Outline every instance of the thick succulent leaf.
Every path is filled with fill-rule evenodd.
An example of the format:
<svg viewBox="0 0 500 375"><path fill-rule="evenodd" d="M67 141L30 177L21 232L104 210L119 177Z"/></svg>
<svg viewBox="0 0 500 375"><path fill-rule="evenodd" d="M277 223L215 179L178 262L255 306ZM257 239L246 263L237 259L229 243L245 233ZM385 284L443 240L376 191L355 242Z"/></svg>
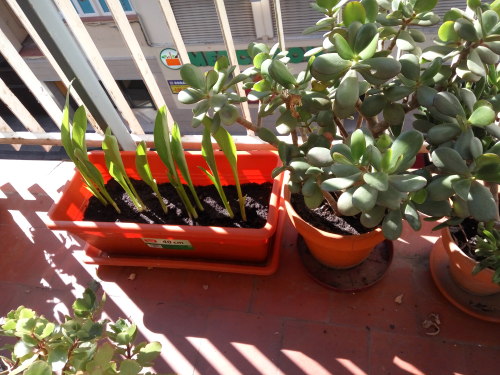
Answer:
<svg viewBox="0 0 500 375"><path fill-rule="evenodd" d="M369 162L375 169L375 170L380 171L382 170L382 155L380 151L376 146L372 145L368 145L366 149L365 155Z"/></svg>
<svg viewBox="0 0 500 375"><path fill-rule="evenodd" d="M306 205L309 209L314 209L319 207L322 203L324 199L323 195L322 195L321 191L317 191L312 195L308 196L304 196L304 201Z"/></svg>
<svg viewBox="0 0 500 375"><path fill-rule="evenodd" d="M327 53L317 57L312 64L311 68L311 72L314 78L320 81L327 81L339 78L343 74L348 71L353 62L341 58L338 53Z"/></svg>
<svg viewBox="0 0 500 375"><path fill-rule="evenodd" d="M206 89L204 73L197 67L192 64L184 64L180 70L180 74L183 81L187 84L193 88L201 90L205 90Z"/></svg>
<svg viewBox="0 0 500 375"><path fill-rule="evenodd" d="M390 210L385 217L382 224L382 230L385 237L390 240L397 240L401 236L402 230L402 217L400 209Z"/></svg>
<svg viewBox="0 0 500 375"><path fill-rule="evenodd" d="M362 51L372 42L373 38L377 35L378 31L376 24L372 23L368 23L362 25L357 32L354 41L354 51L359 54Z"/></svg>
<svg viewBox="0 0 500 375"><path fill-rule="evenodd" d="M430 144L435 145L439 145L443 143L447 142L455 138L461 131L460 127L456 124L452 123L443 124L437 125L429 129L427 134L427 138Z"/></svg>
<svg viewBox="0 0 500 375"><path fill-rule="evenodd" d="M355 207L362 211L369 211L375 206L377 199L378 194L378 190L377 190L366 184L362 185L355 190L353 194L352 200Z"/></svg>
<svg viewBox="0 0 500 375"><path fill-rule="evenodd" d="M404 215L405 220L409 223L413 230L418 231L421 229L421 222L419 214L412 202L408 202L408 203L405 208Z"/></svg>
<svg viewBox="0 0 500 375"><path fill-rule="evenodd" d="M239 112L237 108L233 104L229 104L227 103L218 111L221 120L224 125L230 125L234 124L234 123L239 116Z"/></svg>
<svg viewBox="0 0 500 375"><path fill-rule="evenodd" d="M490 33L491 30L497 25L499 21L499 17L497 13L494 11L490 9L491 10L487 10L482 13L482 23L486 34Z"/></svg>
<svg viewBox="0 0 500 375"><path fill-rule="evenodd" d="M433 59L430 64L426 67L420 78L420 79L424 84L428 84L430 82L438 82L440 78L436 78L438 77L441 71L445 66L442 65L442 58L438 57L434 59Z"/></svg>
<svg viewBox="0 0 500 375"><path fill-rule="evenodd" d="M469 176L469 169L467 165L458 152L453 149L446 147L435 149L435 151L432 154L432 158L433 162L436 166L444 171L455 174Z"/></svg>
<svg viewBox="0 0 500 375"><path fill-rule="evenodd" d="M498 63L499 57L499 56L488 48L483 46L477 46L475 50L477 53L482 63L489 65Z"/></svg>
<svg viewBox="0 0 500 375"><path fill-rule="evenodd" d="M414 130L410 130L399 135L394 142L391 147L392 152L390 162L390 166L391 168L396 165L396 163L401 156L402 158L400 168L399 168L393 172L397 173L408 168L409 168L408 164L417 154L421 148L423 143L423 137L421 133Z"/></svg>
<svg viewBox="0 0 500 375"><path fill-rule="evenodd" d="M389 101L394 102L398 101L404 98L409 96L414 90L414 88L403 86L390 86L385 92L386 97Z"/></svg>
<svg viewBox="0 0 500 375"><path fill-rule="evenodd" d="M386 191L389 187L389 181L388 176L386 173L382 172L373 172L371 173L366 173L363 175L363 179L367 184L376 189L379 191Z"/></svg>
<svg viewBox="0 0 500 375"><path fill-rule="evenodd" d="M478 36L473 24L469 21L464 18L460 18L455 21L454 26L455 31L456 31L461 38L466 40L467 41L474 42L478 40Z"/></svg>
<svg viewBox="0 0 500 375"><path fill-rule="evenodd" d="M350 176L342 177L331 178L326 180L321 183L321 189L328 191L336 191L346 189L350 187L356 183L359 179L361 172L357 172L356 174Z"/></svg>
<svg viewBox="0 0 500 375"><path fill-rule="evenodd" d="M337 163L330 166L329 169L336 177L345 177L354 175L359 172L359 169L353 165L339 164L338 165Z"/></svg>
<svg viewBox="0 0 500 375"><path fill-rule="evenodd" d="M188 88L183 90L178 94L178 99L181 103L186 104L193 104L198 102L204 98L204 96L203 92L197 89L192 88Z"/></svg>
<svg viewBox="0 0 500 375"><path fill-rule="evenodd" d="M384 119L388 124L392 126L401 125L404 121L405 115L405 111L402 105L398 103L391 103L387 105L386 105L383 110L383 115Z"/></svg>
<svg viewBox="0 0 500 375"><path fill-rule="evenodd" d="M335 99L335 103L345 108L353 108L357 102L359 98L359 86L357 77L355 76L346 76L341 82L336 92Z"/></svg>
<svg viewBox="0 0 500 375"><path fill-rule="evenodd" d="M467 58L467 68L474 74L482 77L486 75L486 72L483 61L481 59L477 51L473 50L472 50Z"/></svg>
<svg viewBox="0 0 500 375"><path fill-rule="evenodd" d="M392 58L388 57L375 57L363 61L363 63L369 65L372 71L371 74L376 78L383 80L387 80L394 77L401 72L401 64L396 60Z"/></svg>
<svg viewBox="0 0 500 375"><path fill-rule="evenodd" d="M498 207L489 189L488 189L477 181L473 181L469 192L468 201L468 205L469 211L472 217L479 221L485 222L495 220L497 216L498 212Z"/></svg>
<svg viewBox="0 0 500 375"><path fill-rule="evenodd" d="M385 191L379 191L377 199L377 204L394 210L399 209L401 205L403 199L406 198L407 194L399 192L398 190L389 185L389 188Z"/></svg>
<svg viewBox="0 0 500 375"><path fill-rule="evenodd" d="M361 105L360 109L363 115L367 117L371 117L375 116L383 110L387 102L385 96L376 94L378 95L373 95L366 97Z"/></svg>
<svg viewBox="0 0 500 375"><path fill-rule="evenodd" d="M289 71L287 66L279 60L273 60L269 67L269 75L277 82L286 88L293 88L297 83L296 79L293 74Z"/></svg>
<svg viewBox="0 0 500 375"><path fill-rule="evenodd" d="M365 9L361 3L357 1L352 1L344 6L342 15L342 19L345 25L348 26L352 23L356 21L361 22L359 23L364 23L366 19L366 13Z"/></svg>
<svg viewBox="0 0 500 375"><path fill-rule="evenodd" d="M426 120L418 119L413 122L413 127L417 130L423 133L427 133L429 130L435 126L437 125Z"/></svg>
<svg viewBox="0 0 500 375"><path fill-rule="evenodd" d="M399 61L401 64L401 74L407 78L413 81L417 81L420 77L420 66L419 62L418 57L413 54L408 53L403 55L402 55Z"/></svg>
<svg viewBox="0 0 500 375"><path fill-rule="evenodd" d="M449 21L444 22L440 27L438 31L438 33L439 39L445 42L457 42L460 37L456 31L455 30L454 25L454 21L449 20Z"/></svg>
<svg viewBox="0 0 500 375"><path fill-rule="evenodd" d="M308 151L307 156L307 160L312 166L321 167L325 167L331 165L333 161L332 157L328 148L320 147L313 147Z"/></svg>
<svg viewBox="0 0 500 375"><path fill-rule="evenodd" d="M428 61L432 61L438 58L442 58L449 54L450 52L455 51L453 47L437 45L434 45L429 47L425 48L422 54L422 58Z"/></svg>
<svg viewBox="0 0 500 375"><path fill-rule="evenodd" d="M354 55L354 53L349 44L340 33L336 33L333 37L333 43L337 52L342 59L348 60L352 59Z"/></svg>
<svg viewBox="0 0 500 375"><path fill-rule="evenodd" d="M476 108L469 118L468 121L473 125L481 127L485 127L493 123L495 119L496 115L494 110L488 106L484 105Z"/></svg>
<svg viewBox="0 0 500 375"><path fill-rule="evenodd" d="M476 166L474 174L477 178L484 181L496 183L500 183L500 156L496 154L491 153L487 153L480 156L476 159Z"/></svg>
<svg viewBox="0 0 500 375"><path fill-rule="evenodd" d="M435 201L428 199L424 203L420 204L415 204L416 209L421 212L429 216L434 217L440 217L449 216L451 212L451 205L449 201L450 200Z"/></svg>
<svg viewBox="0 0 500 375"><path fill-rule="evenodd" d="M302 187L302 194L305 196L311 196L316 195L318 191L321 193L320 189L314 177L312 177L307 179L304 183Z"/></svg>
<svg viewBox="0 0 500 375"><path fill-rule="evenodd" d="M412 51L416 46L415 42L408 31L404 30L402 31L401 31L396 41L396 44L399 49L403 51Z"/></svg>
<svg viewBox="0 0 500 375"><path fill-rule="evenodd" d="M445 115L452 117L459 115L465 117L465 113L462 106L457 97L453 94L449 92L439 92L435 95L433 104L437 109L439 111Z"/></svg>
<svg viewBox="0 0 500 375"><path fill-rule="evenodd" d="M352 193L350 190L342 193L339 198L337 202L338 209L339 211L342 215L351 216L357 215L360 211L360 210L355 207L352 200Z"/></svg>
<svg viewBox="0 0 500 375"><path fill-rule="evenodd" d="M419 190L424 187L427 183L427 181L424 177L416 175L410 174L405 174L403 175L393 175L389 176L389 183L393 186L398 190L402 192L411 192Z"/></svg>
<svg viewBox="0 0 500 375"><path fill-rule="evenodd" d="M386 208L381 206L376 205L374 208L368 211L362 212L361 216L360 217L360 221L362 225L368 228L372 228L375 227L380 224L380 223L384 217L385 216Z"/></svg>
<svg viewBox="0 0 500 375"><path fill-rule="evenodd" d="M436 201L445 200L452 196L455 192L453 188L453 183L461 179L459 175L450 175L448 176L438 176L431 181L427 187L428 195L429 199Z"/></svg>
<svg viewBox="0 0 500 375"><path fill-rule="evenodd" d="M337 153L341 154L351 162L355 162L354 161L350 147L342 143L337 143L331 146L330 153L332 154Z"/></svg>
<svg viewBox="0 0 500 375"><path fill-rule="evenodd" d="M417 13L421 13L431 11L437 5L438 1L439 0L416 0L414 5L413 8Z"/></svg>
<svg viewBox="0 0 500 375"><path fill-rule="evenodd" d="M462 200L466 201L468 198L468 196L470 189L472 181L471 179L459 179L452 182L452 187L454 191Z"/></svg>
<svg viewBox="0 0 500 375"><path fill-rule="evenodd" d="M350 142L351 154L355 162L358 162L365 152L366 148L366 145L365 136L362 130L358 129L352 133Z"/></svg>

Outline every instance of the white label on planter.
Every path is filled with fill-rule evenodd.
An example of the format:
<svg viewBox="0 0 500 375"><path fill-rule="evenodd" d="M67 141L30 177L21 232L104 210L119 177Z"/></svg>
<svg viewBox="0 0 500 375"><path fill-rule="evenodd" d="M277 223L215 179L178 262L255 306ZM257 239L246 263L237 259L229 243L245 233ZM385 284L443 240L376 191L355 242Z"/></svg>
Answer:
<svg viewBox="0 0 500 375"><path fill-rule="evenodd" d="M147 238L143 238L144 243L148 246L154 248L172 249L185 250L192 250L194 249L192 245L188 240L170 239Z"/></svg>

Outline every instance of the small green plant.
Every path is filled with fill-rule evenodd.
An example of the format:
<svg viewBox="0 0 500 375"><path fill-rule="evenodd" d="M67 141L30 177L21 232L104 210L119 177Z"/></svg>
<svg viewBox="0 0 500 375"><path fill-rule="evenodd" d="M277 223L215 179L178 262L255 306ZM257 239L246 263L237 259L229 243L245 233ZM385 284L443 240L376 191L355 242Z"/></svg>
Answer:
<svg viewBox="0 0 500 375"><path fill-rule="evenodd" d="M102 144L102 148L104 152L105 160L107 168L112 178L116 180L129 196L139 212L141 212L147 209L134 187L126 172L120 153L118 142L115 136L112 135L109 127L105 133L104 140Z"/></svg>
<svg viewBox="0 0 500 375"><path fill-rule="evenodd" d="M77 299L72 306L73 316L66 316L61 324L52 322L30 309L23 306L9 312L3 320L0 330L0 335L18 339L15 344L3 346L2 350L10 352L8 356L0 355L0 360L5 370L1 374L49 375L56 374L121 374L125 375L152 374L146 370L161 353L161 344L157 342L148 342L135 343L138 331L136 325L122 319L114 322L99 319L105 300L105 294L101 299L97 298L96 291L98 283L86 289L82 297Z"/></svg>
<svg viewBox="0 0 500 375"><path fill-rule="evenodd" d="M149 165L147 157L147 149L145 141L141 141L137 146L136 151L136 168L142 180L151 187L155 194L164 212L167 213L168 209L163 200L163 198L160 193L156 181L153 177Z"/></svg>
<svg viewBox="0 0 500 375"><path fill-rule="evenodd" d="M155 122L154 133L154 141L157 152L162 161L167 168L167 173L169 181L176 190L190 216L197 218L198 214L195 208L186 192L178 174L176 166L176 162L191 190L194 198L200 208L202 203L198 201L198 198L193 186L180 141L180 133L177 131L173 131L174 137L171 136L166 117L166 107L164 106L158 110ZM179 134L178 138L174 134Z"/></svg>
<svg viewBox="0 0 500 375"><path fill-rule="evenodd" d="M486 224L480 223L477 236L475 238L476 245L475 254L478 260L478 263L473 270L473 274L477 274L484 269L489 268L495 271L493 275L493 282L500 285L500 230L494 227L494 222L490 222Z"/></svg>
<svg viewBox="0 0 500 375"><path fill-rule="evenodd" d="M106 205L111 204L119 214L120 210L107 191L105 185L103 177L97 168L88 160L85 136L87 125L87 118L84 106L79 107L76 111L71 124L69 117L69 93L71 89L71 85L69 86L65 104L63 111L63 116L61 130L61 138L62 144L68 156L74 163L84 180L87 187L99 200L102 204Z"/></svg>

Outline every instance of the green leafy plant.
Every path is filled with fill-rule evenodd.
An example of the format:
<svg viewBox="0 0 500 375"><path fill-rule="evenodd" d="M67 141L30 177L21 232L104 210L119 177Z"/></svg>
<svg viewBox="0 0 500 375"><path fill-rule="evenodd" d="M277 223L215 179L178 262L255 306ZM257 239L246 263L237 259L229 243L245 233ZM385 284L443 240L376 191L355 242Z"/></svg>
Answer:
<svg viewBox="0 0 500 375"><path fill-rule="evenodd" d="M494 224L491 222L485 225L481 224L478 228L478 234L475 238L476 245L475 254L479 261L473 270L473 274L477 274L482 270L488 268L495 270L492 281L500 285L500 230L494 227Z"/></svg>
<svg viewBox="0 0 500 375"><path fill-rule="evenodd" d="M96 294L97 283L85 290L84 295L72 304L73 316L66 316L61 324L50 321L33 310L22 306L9 312L3 320L0 330L0 335L11 337L17 340L14 344L5 345L2 350L10 352L8 356L0 355L0 361L6 369L0 373L14 375L18 374L33 375L73 374L151 374L146 368L151 367L154 360L161 354L161 344L157 342L148 342L135 343L137 335L137 326L121 319L115 322L98 319L105 302L105 296L99 299Z"/></svg>
<svg viewBox="0 0 500 375"><path fill-rule="evenodd" d="M142 180L149 185L154 192L164 212L167 213L168 209L163 200L163 198L160 193L155 179L153 178L147 157L147 149L145 141L141 141L137 146L136 151L136 168Z"/></svg>
<svg viewBox="0 0 500 375"><path fill-rule="evenodd" d="M105 133L104 140L102 144L102 148L104 152L105 160L107 168L112 178L115 179L126 192L139 212L143 211L147 208L142 201L126 172L120 153L119 146L116 137L111 134L111 130L108 128Z"/></svg>
<svg viewBox="0 0 500 375"><path fill-rule="evenodd" d="M76 111L73 118L73 122L70 121L69 108L69 93L71 89L71 85L69 86L65 104L63 111L63 116L61 128L61 138L62 144L68 156L74 163L84 180L87 187L92 193L103 205L111 204L119 214L120 210L107 191L105 185L103 177L99 171L88 159L85 139L85 135L87 127L87 118L84 106L79 107Z"/></svg>
<svg viewBox="0 0 500 375"><path fill-rule="evenodd" d="M213 70L204 74L191 64L181 68L181 76L191 87L179 94L179 101L194 105L193 127L211 119L210 131L213 135L220 126L237 123L254 132L263 140L277 147L283 164L273 175L290 170L289 190L303 195L306 205L312 209L326 202L338 213L345 216L357 216L365 227L381 226L386 237L392 239L399 237L404 219L417 231L420 227L420 212L430 215L432 221L447 216L446 225L460 222L461 218L471 216L480 221L498 220L497 186L500 181L500 128L496 122L500 107L500 69L498 64L500 49L500 1L491 4L469 1L467 12L453 7L442 19L432 11L437 0L368 0L358 1L318 0L310 5L324 16L304 33L323 32L323 44L306 52L307 68L297 74L288 66L288 53L276 45L271 48L262 43L249 43L248 54L253 60L252 66L234 78L226 57L219 58ZM256 125L244 119L237 110L237 104L245 100L260 101ZM423 135L428 143L433 165L414 171L410 170L423 143ZM433 45L425 47L426 35L422 29L436 26L438 33ZM275 132L260 126L264 118L274 115ZM234 86L239 81L250 91L247 97L238 97ZM411 122L415 130L408 130L405 122ZM288 141L275 135L289 135Z"/></svg>
<svg viewBox="0 0 500 375"><path fill-rule="evenodd" d="M171 136L166 117L166 107L164 106L158 110L155 122L154 133L154 141L157 152L163 162L167 168L167 173L169 181L176 190L190 216L197 218L198 214L195 208L186 192L178 174L176 166L176 162L184 177L188 183L195 199L200 207L202 203L198 201L197 195L192 184L191 180L180 141L180 134L178 130L173 131L174 137Z"/></svg>

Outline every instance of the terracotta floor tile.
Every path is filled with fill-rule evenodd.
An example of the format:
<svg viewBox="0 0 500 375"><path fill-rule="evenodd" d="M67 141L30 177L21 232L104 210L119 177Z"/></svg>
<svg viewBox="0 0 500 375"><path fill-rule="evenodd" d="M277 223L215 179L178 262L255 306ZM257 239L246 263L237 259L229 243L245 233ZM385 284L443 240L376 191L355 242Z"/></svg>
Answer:
<svg viewBox="0 0 500 375"><path fill-rule="evenodd" d="M278 318L238 312L216 310L211 312L207 321L207 329L205 337L192 337L188 338L201 354L204 360L198 363L197 370L202 374L213 375L220 374L235 375L240 374L249 375L256 374L277 375L279 371L277 363L282 335L282 320Z"/></svg>
<svg viewBox="0 0 500 375"><path fill-rule="evenodd" d="M471 345L465 348L465 356L467 375L488 375L495 374L499 372L500 344L495 348L488 348L478 345Z"/></svg>
<svg viewBox="0 0 500 375"><path fill-rule="evenodd" d="M247 311L249 307L250 301L252 294L254 280L253 276L224 273L201 271L187 271L185 282L180 289L180 299L184 302L198 306L241 311Z"/></svg>
<svg viewBox="0 0 500 375"><path fill-rule="evenodd" d="M287 321L284 330L284 336L280 358L278 365L284 375L361 375L371 374L368 370L368 331L363 328L348 328L325 324L296 321Z"/></svg>
<svg viewBox="0 0 500 375"><path fill-rule="evenodd" d="M466 371L464 356L466 351L463 346L452 343L448 343L438 336L432 337L426 337L399 335L382 332L371 332L370 366L369 375L406 375L410 374L417 375L469 375Z"/></svg>

